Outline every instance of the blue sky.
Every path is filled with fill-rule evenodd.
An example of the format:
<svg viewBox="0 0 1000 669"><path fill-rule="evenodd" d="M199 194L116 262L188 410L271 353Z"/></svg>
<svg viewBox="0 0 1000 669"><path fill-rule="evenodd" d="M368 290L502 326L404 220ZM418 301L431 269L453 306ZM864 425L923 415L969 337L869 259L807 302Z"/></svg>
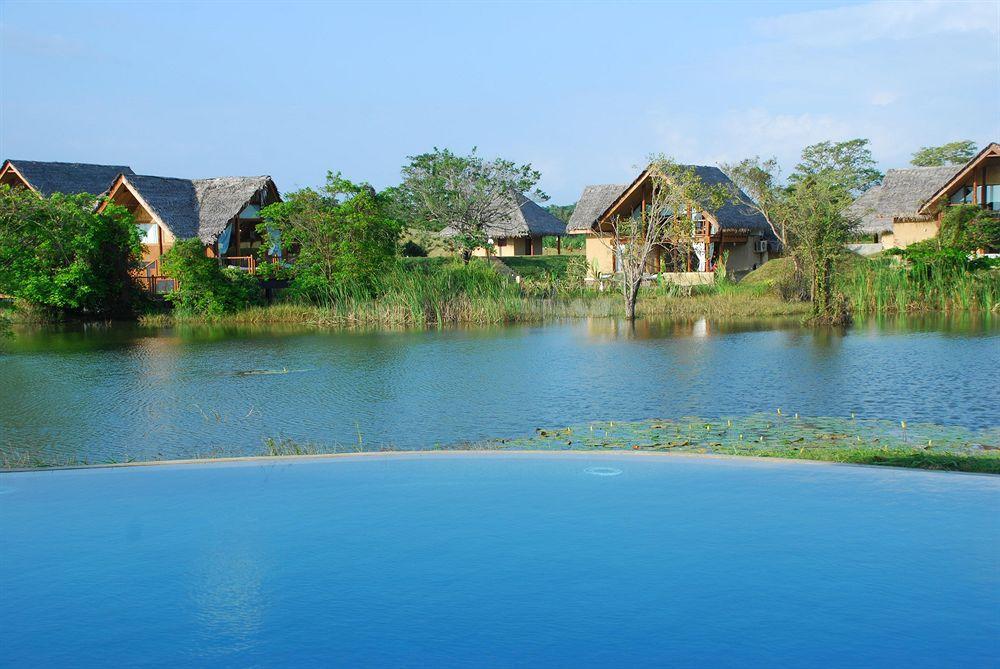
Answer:
<svg viewBox="0 0 1000 669"><path fill-rule="evenodd" d="M0 157L129 164L139 173L192 177L270 173L283 191L320 183L329 168L380 187L396 183L406 156L439 146L531 163L543 172L541 186L557 204L575 201L585 183L628 181L648 153L663 152L685 162L712 164L756 154L777 156L789 170L804 144L867 136L882 167L904 166L918 147L957 139L1000 140L1000 2L755 3L362 3L65 3L0 1Z"/></svg>

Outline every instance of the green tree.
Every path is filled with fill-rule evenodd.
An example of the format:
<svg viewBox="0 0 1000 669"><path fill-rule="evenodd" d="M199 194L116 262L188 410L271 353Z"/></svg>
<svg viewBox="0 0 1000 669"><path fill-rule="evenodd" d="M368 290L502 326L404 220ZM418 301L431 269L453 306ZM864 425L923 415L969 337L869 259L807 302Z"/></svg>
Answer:
<svg viewBox="0 0 1000 669"><path fill-rule="evenodd" d="M843 213L856 193L873 184L878 174L867 148L867 139L836 144L826 141L803 149L802 159L787 184L781 184L777 161L773 159L750 158L721 168L746 193L741 198L744 205L762 214L783 243L786 252L794 261L797 279L805 281L812 306L812 317L818 321L840 321L846 316L840 300L834 295L833 280L837 261L846 256L846 245L856 233L858 222Z"/></svg>
<svg viewBox="0 0 1000 669"><path fill-rule="evenodd" d="M795 170L789 177L789 183L793 186L809 179L819 178L851 200L870 188L880 183L884 175L877 168L877 164L872 156L867 139L853 139L848 141L834 142L827 141L807 146L802 152L800 162L796 165Z"/></svg>
<svg viewBox="0 0 1000 669"><path fill-rule="evenodd" d="M409 157L410 163L402 169L403 182L400 188L400 199L408 204L416 221L436 231L449 230L448 243L467 263L475 249L487 247L489 237L486 230L507 220L512 207L516 206L516 193L544 202L548 197L536 187L541 175L528 164L520 165L500 158L487 160L478 155L475 148L466 157L436 148L432 152Z"/></svg>
<svg viewBox="0 0 1000 669"><path fill-rule="evenodd" d="M269 205L262 212L261 232L271 241L276 232L280 237L281 246L294 252L295 258L291 291L314 302L328 304L335 302L348 291L361 291L371 295L376 291L379 278L395 263L402 226L395 214L399 194L385 193L379 194L368 184L356 184L344 178L338 173L328 172L326 185L319 191L308 188L287 195L284 202Z"/></svg>
<svg viewBox="0 0 1000 669"><path fill-rule="evenodd" d="M723 164L719 167L734 184L731 195L733 199L751 211L759 214L766 220L772 231L781 242L783 248L788 248L788 237L786 228L778 213L784 197L783 189L779 186L780 170L776 157L762 160L758 155L735 163Z"/></svg>
<svg viewBox="0 0 1000 669"><path fill-rule="evenodd" d="M845 195L845 184L833 180L832 173L821 174L799 180L784 191L778 215L782 220L782 225L788 232L791 250L797 267L808 277L813 320L820 322L841 322L847 318L846 307L833 293L835 264L848 254L846 244L856 235L858 222L844 215L845 203L850 201Z"/></svg>
<svg viewBox="0 0 1000 669"><path fill-rule="evenodd" d="M977 154L977 146L975 142L968 140L962 140L947 143L943 145L934 147L922 147L912 155L911 164L919 167L953 165L965 164Z"/></svg>
<svg viewBox="0 0 1000 669"><path fill-rule="evenodd" d="M238 311L260 303L262 298L259 282L240 268L222 268L218 260L207 256L202 242L196 238L178 241L161 259L161 265L165 274L175 279L177 283L176 289L166 296L179 312L186 315L217 316Z"/></svg>
<svg viewBox="0 0 1000 669"><path fill-rule="evenodd" d="M0 186L0 291L38 307L65 315L90 316L119 316L131 311L136 294L130 272L137 268L141 250L139 232L127 210L110 204L99 213L95 212L96 196L86 194L72 195L55 194L47 198L40 198L30 190Z"/></svg>

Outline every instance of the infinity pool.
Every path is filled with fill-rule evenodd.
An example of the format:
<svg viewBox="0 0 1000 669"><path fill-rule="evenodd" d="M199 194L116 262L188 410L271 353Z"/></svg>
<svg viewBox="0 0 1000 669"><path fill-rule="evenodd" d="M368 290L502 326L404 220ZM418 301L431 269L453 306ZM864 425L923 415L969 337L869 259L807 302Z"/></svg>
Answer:
<svg viewBox="0 0 1000 669"><path fill-rule="evenodd" d="M426 453L2 474L0 483L0 663L8 666L258 666L557 665L978 667L995 663L1000 653L1000 477L787 462L648 455Z"/></svg>

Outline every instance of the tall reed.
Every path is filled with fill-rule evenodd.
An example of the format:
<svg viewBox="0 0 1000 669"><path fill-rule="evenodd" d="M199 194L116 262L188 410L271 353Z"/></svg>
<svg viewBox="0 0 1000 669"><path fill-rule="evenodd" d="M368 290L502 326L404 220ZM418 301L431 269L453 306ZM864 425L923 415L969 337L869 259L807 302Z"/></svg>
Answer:
<svg viewBox="0 0 1000 669"><path fill-rule="evenodd" d="M890 256L854 263L843 270L839 286L856 313L899 313L925 311L978 311L993 312L1000 311L1000 269L972 269L964 263L949 262L942 260L923 262L906 262Z"/></svg>

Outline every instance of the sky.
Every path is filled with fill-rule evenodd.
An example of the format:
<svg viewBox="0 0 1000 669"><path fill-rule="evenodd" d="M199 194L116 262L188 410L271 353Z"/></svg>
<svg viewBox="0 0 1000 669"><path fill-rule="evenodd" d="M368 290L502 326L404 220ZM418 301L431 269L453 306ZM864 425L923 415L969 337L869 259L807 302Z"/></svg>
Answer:
<svg viewBox="0 0 1000 669"><path fill-rule="evenodd" d="M531 164L542 173L540 186L556 204L573 203L586 184L629 182L649 154L664 153L684 163L715 164L755 155L776 156L787 173L806 144L866 137L882 168L906 166L915 149L955 140L1000 141L1000 0L977 2L459 3L89 2L27 2L0 0L0 158L127 164L139 173L192 178L270 174L283 192L321 184L329 169L380 188L397 183L406 157L439 147Z"/></svg>

